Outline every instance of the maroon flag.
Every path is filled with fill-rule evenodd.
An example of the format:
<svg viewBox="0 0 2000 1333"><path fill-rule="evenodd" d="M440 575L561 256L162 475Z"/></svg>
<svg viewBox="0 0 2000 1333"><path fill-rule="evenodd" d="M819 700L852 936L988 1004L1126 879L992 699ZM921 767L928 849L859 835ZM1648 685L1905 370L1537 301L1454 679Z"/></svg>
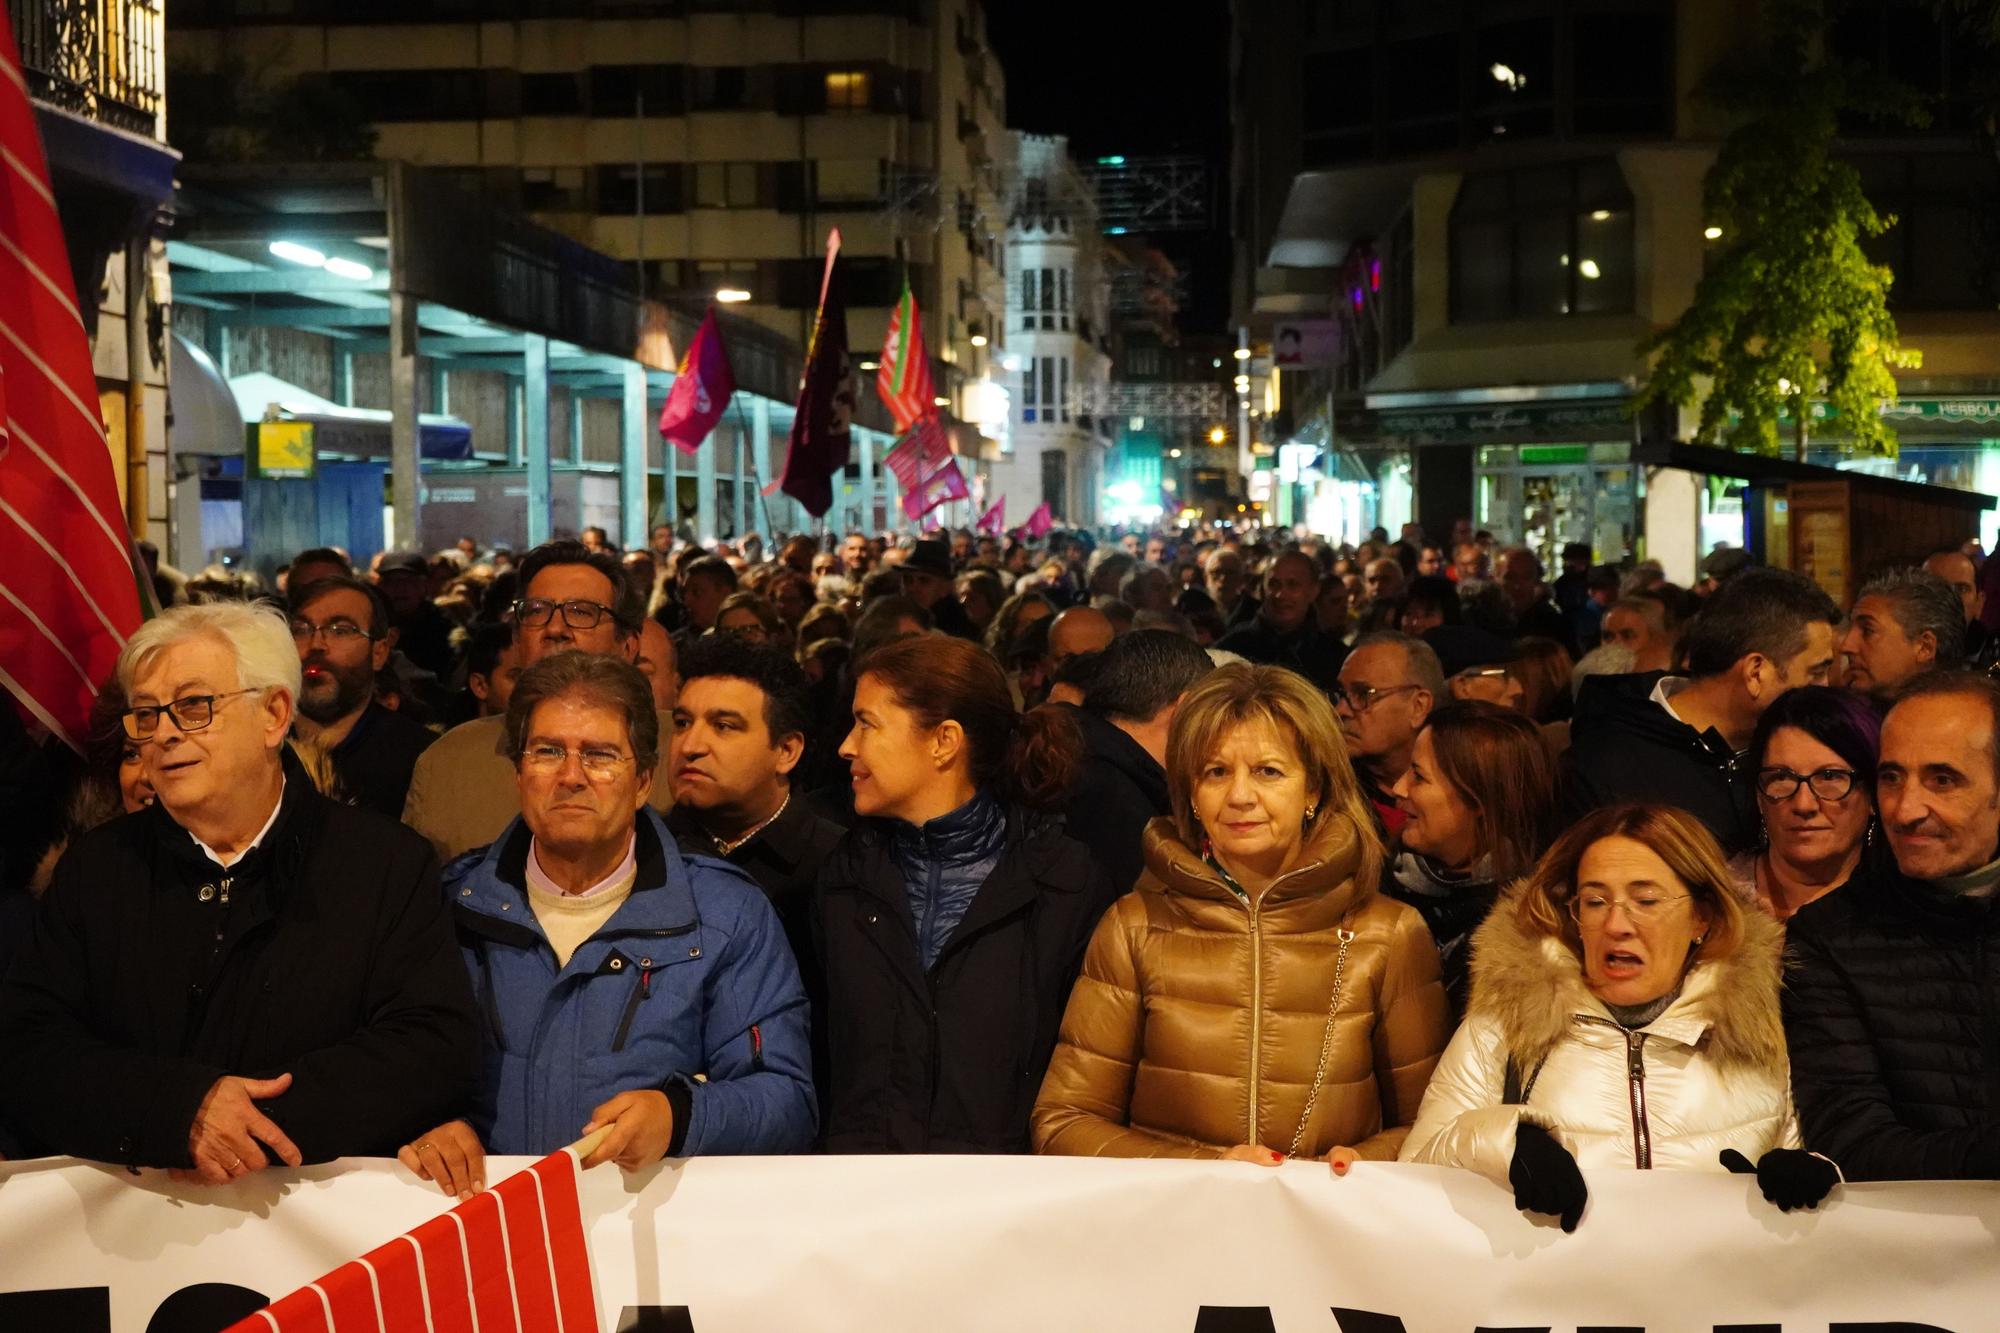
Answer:
<svg viewBox="0 0 2000 1333"><path fill-rule="evenodd" d="M837 229L830 231L821 296L809 345L799 399L796 406L785 465L775 488L797 500L816 519L832 507L833 477L851 461L851 423L856 404L856 386L849 354L841 277L837 264L841 236Z"/></svg>
<svg viewBox="0 0 2000 1333"><path fill-rule="evenodd" d="M1031 538L1042 536L1052 530L1054 525L1048 502L1043 502L1030 515L1023 526L1024 533Z"/></svg>
<svg viewBox="0 0 2000 1333"><path fill-rule="evenodd" d="M288 1295L232 1326L226 1333L379 1333L389 1330L429 1330L433 1333L463 1333L499 1329L531 1333L598 1333L589 1257L578 1196L576 1155L565 1148L464 1203Z"/></svg>
<svg viewBox="0 0 2000 1333"><path fill-rule="evenodd" d="M1005 499L1004 494L979 518L975 526L977 531L999 536L1005 531Z"/></svg>
<svg viewBox="0 0 2000 1333"><path fill-rule="evenodd" d="M659 433L687 454L694 454L724 415L735 390L735 381L712 305L687 349L664 404L659 423Z"/></svg>
<svg viewBox="0 0 2000 1333"><path fill-rule="evenodd" d="M141 588L102 421L89 341L75 296L71 268L42 146L7 11L0 9L0 683L30 715L73 748L82 750L90 707L150 600Z"/></svg>
<svg viewBox="0 0 2000 1333"><path fill-rule="evenodd" d="M916 522L933 509L946 502L968 498L969 492L963 475L955 458L947 458L942 464L926 476L918 486L907 491L902 498L902 507L907 517Z"/></svg>
<svg viewBox="0 0 2000 1333"><path fill-rule="evenodd" d="M884 456L884 463L897 478L900 489L907 491L915 489L921 479L934 470L939 462L950 456L950 447L941 416L934 410L916 424L915 428Z"/></svg>
<svg viewBox="0 0 2000 1333"><path fill-rule="evenodd" d="M906 274L898 303L891 316L877 371L877 392L890 412L899 434L934 411L935 389L922 334L920 313Z"/></svg>

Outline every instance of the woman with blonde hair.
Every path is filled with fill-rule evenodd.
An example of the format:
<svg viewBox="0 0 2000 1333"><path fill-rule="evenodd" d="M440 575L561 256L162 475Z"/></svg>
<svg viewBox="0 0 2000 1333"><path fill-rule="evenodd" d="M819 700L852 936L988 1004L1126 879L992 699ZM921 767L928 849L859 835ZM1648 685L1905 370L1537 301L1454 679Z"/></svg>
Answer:
<svg viewBox="0 0 2000 1333"><path fill-rule="evenodd" d="M1703 825L1676 808L1627 805L1592 812L1559 838L1530 877L1509 890L1474 937L1470 1010L1441 1062L1401 1154L1403 1160L1473 1169L1512 1189L1522 1211L1559 1215L1564 1230L1574 1230L1588 1199L1579 1166L1755 1171L1766 1198L1786 1209L1817 1206L1840 1178L1833 1163L1800 1150L1779 1007L1781 932L1775 921L1741 906L1719 848Z"/></svg>
<svg viewBox="0 0 2000 1333"><path fill-rule="evenodd" d="M1168 733L1167 774L1173 813L1147 826L1141 880L1103 917L1092 937L1034 1113L1033 1138L1037 1152L1080 1155L1226 1158L1273 1166L1289 1155L1327 1159L1340 1174L1357 1158L1391 1160L1406 1133L1449 1031L1436 951L1418 914L1377 892L1384 854L1326 696L1302 676L1283 668L1237 664L1216 669L1182 696Z"/></svg>

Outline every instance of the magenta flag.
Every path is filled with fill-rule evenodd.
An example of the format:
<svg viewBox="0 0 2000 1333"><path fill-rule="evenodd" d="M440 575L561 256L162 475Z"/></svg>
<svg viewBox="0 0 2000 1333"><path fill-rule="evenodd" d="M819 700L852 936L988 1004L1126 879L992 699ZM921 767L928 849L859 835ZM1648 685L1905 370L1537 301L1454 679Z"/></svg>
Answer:
<svg viewBox="0 0 2000 1333"><path fill-rule="evenodd" d="M970 493L955 458L947 458L941 465L927 475L919 485L906 492L902 498L902 507L907 515L914 523L940 504L968 498Z"/></svg>
<svg viewBox="0 0 2000 1333"><path fill-rule="evenodd" d="M1030 515L1024 524L1022 529L1028 537L1039 537L1049 532L1054 526L1051 511L1047 502L1043 502Z"/></svg>
<svg viewBox="0 0 2000 1333"><path fill-rule="evenodd" d="M733 373L712 306L691 342L667 396L659 422L659 433L686 453L694 455L724 414L736 388Z"/></svg>
<svg viewBox="0 0 2000 1333"><path fill-rule="evenodd" d="M975 526L978 531L998 536L1005 532L1005 497L1003 495L979 518Z"/></svg>

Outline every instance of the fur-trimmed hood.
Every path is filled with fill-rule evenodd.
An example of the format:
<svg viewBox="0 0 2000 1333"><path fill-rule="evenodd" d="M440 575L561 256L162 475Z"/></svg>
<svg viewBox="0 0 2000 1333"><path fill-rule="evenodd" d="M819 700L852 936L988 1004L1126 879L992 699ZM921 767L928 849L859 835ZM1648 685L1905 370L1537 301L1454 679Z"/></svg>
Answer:
<svg viewBox="0 0 2000 1333"><path fill-rule="evenodd" d="M1509 1052L1523 1070L1536 1069L1566 1034L1578 1015L1610 1018L1609 1009L1586 988L1581 961L1564 939L1529 932L1517 908L1528 887L1525 880L1509 885L1473 938L1469 1016L1485 1016L1500 1026ZM1779 1001L1784 929L1758 910L1745 908L1740 948L1726 958L1698 963L1688 973L1680 997L1645 1030L1668 1039L1702 1047L1722 1070L1784 1068L1786 1052Z"/></svg>

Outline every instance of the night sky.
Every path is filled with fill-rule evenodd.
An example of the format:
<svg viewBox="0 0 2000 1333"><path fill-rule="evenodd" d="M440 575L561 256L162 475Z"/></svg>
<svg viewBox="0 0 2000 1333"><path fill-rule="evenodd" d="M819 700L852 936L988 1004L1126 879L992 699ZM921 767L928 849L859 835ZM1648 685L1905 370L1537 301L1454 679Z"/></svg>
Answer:
<svg viewBox="0 0 2000 1333"><path fill-rule="evenodd" d="M1221 333L1227 324L1229 251L1225 231L1228 188L1228 6L1218 1L1149 11L1076 0L1004 0L987 8L989 33L1006 75L1008 126L1032 132L1070 135L1072 154L1086 161L1105 154L1194 153L1209 159L1212 232L1161 235L1155 243L1192 275L1191 299L1180 320L1183 333Z"/></svg>

